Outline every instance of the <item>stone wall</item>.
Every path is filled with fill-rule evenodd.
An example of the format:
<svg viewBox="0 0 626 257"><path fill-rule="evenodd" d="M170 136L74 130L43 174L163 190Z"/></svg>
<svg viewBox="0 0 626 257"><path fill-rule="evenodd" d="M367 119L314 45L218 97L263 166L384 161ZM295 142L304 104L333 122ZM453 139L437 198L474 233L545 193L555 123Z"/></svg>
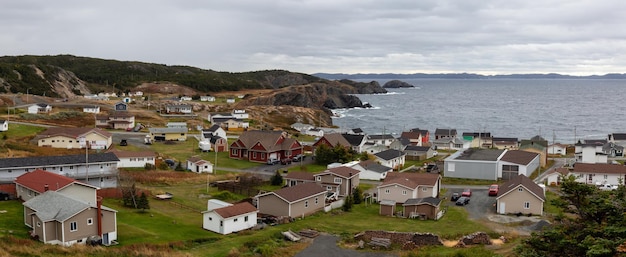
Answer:
<svg viewBox="0 0 626 257"><path fill-rule="evenodd" d="M408 242L413 242L416 246L437 245L443 245L443 243L439 236L434 234L428 233L420 233L384 231L366 231L359 234L355 235L355 240L362 240L366 242L370 242L372 237L381 238L385 238L390 239L392 244L398 244L403 245Z"/></svg>

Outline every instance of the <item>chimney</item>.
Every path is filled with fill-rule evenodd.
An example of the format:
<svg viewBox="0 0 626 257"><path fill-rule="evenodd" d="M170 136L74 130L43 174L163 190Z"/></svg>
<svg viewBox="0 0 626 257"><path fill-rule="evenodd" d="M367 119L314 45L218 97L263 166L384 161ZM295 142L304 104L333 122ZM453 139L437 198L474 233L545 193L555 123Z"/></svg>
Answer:
<svg viewBox="0 0 626 257"><path fill-rule="evenodd" d="M102 197L100 196L95 196L98 198L96 199L97 205L97 229L98 235L101 239L102 237L102 207L101 209L102 203Z"/></svg>
<svg viewBox="0 0 626 257"><path fill-rule="evenodd" d="M49 186L50 185L46 184L44 186L44 192L48 191L49 190Z"/></svg>
<svg viewBox="0 0 626 257"><path fill-rule="evenodd" d="M348 196L351 196L352 194L352 172L349 173L348 184Z"/></svg>

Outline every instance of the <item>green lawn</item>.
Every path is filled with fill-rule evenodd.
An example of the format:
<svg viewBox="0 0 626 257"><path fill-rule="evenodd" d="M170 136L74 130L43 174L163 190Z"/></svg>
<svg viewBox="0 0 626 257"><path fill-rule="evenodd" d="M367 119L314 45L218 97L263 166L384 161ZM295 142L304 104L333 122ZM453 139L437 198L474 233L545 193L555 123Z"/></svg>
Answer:
<svg viewBox="0 0 626 257"><path fill-rule="evenodd" d="M202 152L198 147L198 141L192 137L188 137L187 141L182 142L176 141L166 143L164 142L155 142L149 147L156 152L166 154L168 158L172 158L178 161L185 162L190 156L198 156L203 159L215 164L219 171L219 167L225 167L239 169L245 169L258 166L263 164L256 163L243 160L231 159L228 152L221 152L217 153L217 163L216 160L216 152Z"/></svg>
<svg viewBox="0 0 626 257"><path fill-rule="evenodd" d="M442 178L442 182L443 184L456 185L483 185L487 186L495 183L499 183L497 181L487 180L470 179L456 178L444 177Z"/></svg>
<svg viewBox="0 0 626 257"><path fill-rule="evenodd" d="M0 132L0 138L4 137L5 134L9 139L14 138L20 138L29 136L33 136L37 134L42 131L46 130L46 128L42 127L26 125L17 124L9 122L9 130L4 132Z"/></svg>
<svg viewBox="0 0 626 257"><path fill-rule="evenodd" d="M6 236L10 234L17 237L24 238L28 238L27 232L29 228L24 225L23 210L23 206L20 201L16 200L11 200L9 201L0 201L0 237Z"/></svg>

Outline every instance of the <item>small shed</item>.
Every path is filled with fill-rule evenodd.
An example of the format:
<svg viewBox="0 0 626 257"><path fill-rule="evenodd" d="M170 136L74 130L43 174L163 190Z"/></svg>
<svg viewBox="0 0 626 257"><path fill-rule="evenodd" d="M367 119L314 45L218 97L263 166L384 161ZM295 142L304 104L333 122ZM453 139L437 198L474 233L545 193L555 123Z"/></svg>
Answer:
<svg viewBox="0 0 626 257"><path fill-rule="evenodd" d="M379 202L380 208L379 214L385 216L394 216L394 215L396 208L396 202L393 200L382 200Z"/></svg>
<svg viewBox="0 0 626 257"><path fill-rule="evenodd" d="M440 207L441 199L433 197L428 197L424 198L415 198L407 199L403 205L404 209L404 217L409 218L431 219L435 220L439 218L438 217L440 211Z"/></svg>

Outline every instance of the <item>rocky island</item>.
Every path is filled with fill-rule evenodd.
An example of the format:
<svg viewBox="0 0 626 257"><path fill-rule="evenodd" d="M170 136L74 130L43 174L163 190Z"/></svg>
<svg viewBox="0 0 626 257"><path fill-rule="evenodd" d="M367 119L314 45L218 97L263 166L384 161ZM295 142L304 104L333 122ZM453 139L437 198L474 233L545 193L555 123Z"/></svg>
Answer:
<svg viewBox="0 0 626 257"><path fill-rule="evenodd" d="M383 88L411 88L415 87L415 86L403 81L397 80L393 80L386 82L383 86Z"/></svg>

